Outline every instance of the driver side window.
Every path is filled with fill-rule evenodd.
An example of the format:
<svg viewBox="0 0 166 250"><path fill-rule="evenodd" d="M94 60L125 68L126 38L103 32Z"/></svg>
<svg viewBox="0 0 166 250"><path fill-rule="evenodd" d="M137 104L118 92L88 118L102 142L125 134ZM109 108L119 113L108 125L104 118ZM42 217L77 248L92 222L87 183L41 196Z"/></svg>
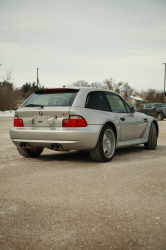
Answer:
<svg viewBox="0 0 166 250"><path fill-rule="evenodd" d="M112 111L112 112L117 113L127 113L126 106L125 108L124 104L119 96L113 93L107 92L105 92L106 97L111 107Z"/></svg>
<svg viewBox="0 0 166 250"><path fill-rule="evenodd" d="M145 108L151 108L151 104L145 104Z"/></svg>

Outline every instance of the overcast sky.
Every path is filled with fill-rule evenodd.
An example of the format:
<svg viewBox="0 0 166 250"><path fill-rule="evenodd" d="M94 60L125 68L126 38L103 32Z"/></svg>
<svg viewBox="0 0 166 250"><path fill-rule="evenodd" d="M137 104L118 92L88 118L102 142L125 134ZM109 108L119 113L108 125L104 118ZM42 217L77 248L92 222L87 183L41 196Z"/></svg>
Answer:
<svg viewBox="0 0 166 250"><path fill-rule="evenodd" d="M27 82L36 82L36 71L39 67L39 82L46 87L59 87L70 84L79 80L84 80L89 83L96 82L102 82L107 78L113 78L117 82L121 81L128 82L130 86L138 90L152 88L162 90L164 83L164 65L161 64L166 62L166 0L46 0L0 0L0 65L1 63L0 72L1 81L6 69L13 69L12 79L16 87L20 87Z"/></svg>

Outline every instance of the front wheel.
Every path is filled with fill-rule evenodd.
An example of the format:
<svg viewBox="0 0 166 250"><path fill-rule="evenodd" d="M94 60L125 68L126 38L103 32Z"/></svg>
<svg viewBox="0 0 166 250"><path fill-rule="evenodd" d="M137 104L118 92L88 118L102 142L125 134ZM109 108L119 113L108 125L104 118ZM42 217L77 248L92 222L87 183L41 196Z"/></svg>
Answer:
<svg viewBox="0 0 166 250"><path fill-rule="evenodd" d="M116 144L115 139L115 135L114 131L111 126L105 124L100 134L98 141L96 145L93 149L89 151L90 156L93 161L106 162L110 161L113 158L115 151Z"/></svg>
<svg viewBox="0 0 166 250"><path fill-rule="evenodd" d="M35 158L39 156L43 151L44 148L38 148L32 149L17 147L17 149L20 154L21 155L25 157L26 158Z"/></svg>
<svg viewBox="0 0 166 250"><path fill-rule="evenodd" d="M149 135L148 142L145 144L144 145L145 149L151 150L155 150L157 146L157 134L156 127L154 123L152 123L149 133Z"/></svg>

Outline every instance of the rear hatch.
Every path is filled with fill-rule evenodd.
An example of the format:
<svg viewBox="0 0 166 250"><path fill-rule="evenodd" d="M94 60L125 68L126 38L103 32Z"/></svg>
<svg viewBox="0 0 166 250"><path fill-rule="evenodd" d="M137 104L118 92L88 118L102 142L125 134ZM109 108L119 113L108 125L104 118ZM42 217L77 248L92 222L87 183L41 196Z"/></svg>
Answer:
<svg viewBox="0 0 166 250"><path fill-rule="evenodd" d="M41 90L37 91L28 98L20 108L16 111L16 116L17 114L19 119L23 120L24 127L62 127L62 123L63 119L65 119L69 118L69 111L76 96L79 90L80 89L67 89L63 88L65 89L49 89Z"/></svg>

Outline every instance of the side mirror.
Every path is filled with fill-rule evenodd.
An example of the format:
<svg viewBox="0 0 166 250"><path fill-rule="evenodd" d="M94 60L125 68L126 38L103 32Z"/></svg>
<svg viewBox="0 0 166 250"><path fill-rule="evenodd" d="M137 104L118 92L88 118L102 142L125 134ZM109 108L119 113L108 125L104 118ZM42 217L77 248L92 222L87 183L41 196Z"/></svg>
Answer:
<svg viewBox="0 0 166 250"><path fill-rule="evenodd" d="M156 108L154 107L150 108L153 110L156 110Z"/></svg>
<svg viewBox="0 0 166 250"><path fill-rule="evenodd" d="M134 107L130 107L130 112L132 115L135 111L135 108Z"/></svg>

